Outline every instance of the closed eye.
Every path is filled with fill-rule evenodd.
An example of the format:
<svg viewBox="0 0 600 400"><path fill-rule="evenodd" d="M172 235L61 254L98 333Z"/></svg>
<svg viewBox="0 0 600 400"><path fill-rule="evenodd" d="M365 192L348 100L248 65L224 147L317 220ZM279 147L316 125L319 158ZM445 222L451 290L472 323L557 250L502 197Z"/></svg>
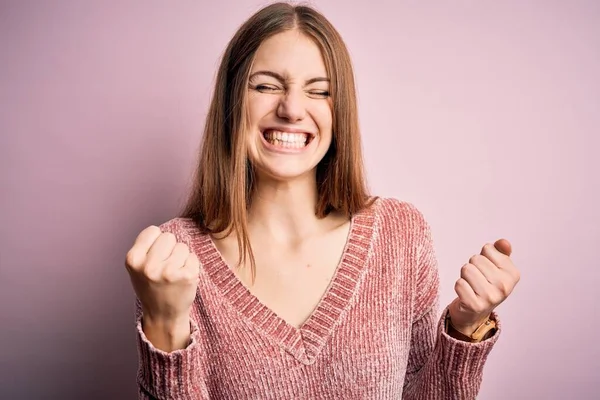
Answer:
<svg viewBox="0 0 600 400"><path fill-rule="evenodd" d="M260 85L256 85L252 86L253 89L259 92L267 93L272 92L278 91L281 90L277 87L270 85L258 84Z"/></svg>
<svg viewBox="0 0 600 400"><path fill-rule="evenodd" d="M273 93L280 92L285 90L273 85L263 84L258 84L256 85L250 85L250 88L257 91L261 93ZM327 98L330 96L330 92L326 90L310 90L305 93L314 98Z"/></svg>
<svg viewBox="0 0 600 400"><path fill-rule="evenodd" d="M309 95L314 96L322 98L326 98L330 96L330 95L329 91L318 91L312 90L314 91L309 91Z"/></svg>

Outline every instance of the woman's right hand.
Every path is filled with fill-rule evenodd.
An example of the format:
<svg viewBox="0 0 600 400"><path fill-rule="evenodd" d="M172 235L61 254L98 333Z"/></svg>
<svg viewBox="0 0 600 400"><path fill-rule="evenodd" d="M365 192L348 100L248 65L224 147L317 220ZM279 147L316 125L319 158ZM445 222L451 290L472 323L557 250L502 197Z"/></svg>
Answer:
<svg viewBox="0 0 600 400"><path fill-rule="evenodd" d="M186 347L190 336L189 314L195 297L199 279L199 260L186 244L178 242L172 233L163 232L156 226L150 226L140 233L126 256L126 267L131 279L134 290L141 304L143 312L143 330L148 339L156 347L165 351L170 351Z"/></svg>

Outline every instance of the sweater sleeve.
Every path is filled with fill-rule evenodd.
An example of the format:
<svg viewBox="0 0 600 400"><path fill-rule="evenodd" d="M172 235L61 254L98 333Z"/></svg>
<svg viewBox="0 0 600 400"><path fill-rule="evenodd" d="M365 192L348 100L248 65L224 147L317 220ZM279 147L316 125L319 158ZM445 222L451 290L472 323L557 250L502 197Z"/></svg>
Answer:
<svg viewBox="0 0 600 400"><path fill-rule="evenodd" d="M191 337L190 342L186 348L170 352L166 352L156 348L147 338L142 328L143 313L140 301L136 297L135 304L135 313L136 335L138 358L138 367L137 378L138 396L139 400L158 400L166 399L197 400L210 398L204 381L206 376L205 367L201 355L199 343L201 339L199 327L192 314L190 319ZM160 226L161 230L174 233L178 241L182 240L181 233L175 223L168 222Z"/></svg>
<svg viewBox="0 0 600 400"><path fill-rule="evenodd" d="M492 337L479 343L470 343L453 339L444 330L444 318L447 307L439 318L439 275L430 228L421 213L417 211L416 224L417 230L417 258L418 262L415 291L413 320L409 356L403 394L403 400L464 399L475 399L480 389L485 361L500 333L500 323L494 313L499 329Z"/></svg>

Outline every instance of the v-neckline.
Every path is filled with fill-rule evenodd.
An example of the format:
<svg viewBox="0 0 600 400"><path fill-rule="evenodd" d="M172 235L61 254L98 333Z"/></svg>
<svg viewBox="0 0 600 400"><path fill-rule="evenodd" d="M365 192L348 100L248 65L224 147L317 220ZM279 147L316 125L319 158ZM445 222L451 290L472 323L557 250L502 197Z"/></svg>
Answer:
<svg viewBox="0 0 600 400"><path fill-rule="evenodd" d="M373 241L372 237L374 229L374 203L351 217L349 230L344 248L337 267L327 288L314 310L299 328L288 323L262 302L245 286L228 265L209 234L200 234L192 238L194 249L202 249L198 255L204 271L227 302L248 322L264 335L275 342L301 362L307 364L313 363L342 317L345 310L350 306L352 298L356 293L364 271Z"/></svg>

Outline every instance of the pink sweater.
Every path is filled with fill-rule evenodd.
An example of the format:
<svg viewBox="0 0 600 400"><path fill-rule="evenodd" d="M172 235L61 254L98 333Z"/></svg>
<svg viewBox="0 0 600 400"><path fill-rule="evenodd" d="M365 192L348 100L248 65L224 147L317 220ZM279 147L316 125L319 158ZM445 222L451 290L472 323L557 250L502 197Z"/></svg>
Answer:
<svg viewBox="0 0 600 400"><path fill-rule="evenodd" d="M445 334L439 311L439 277L429 226L419 211L410 203L380 198L369 208L353 216L345 251L328 290L313 313L300 329L290 326L257 300L241 283L223 260L209 236L199 233L190 220L175 218L162 225L162 229L173 233L196 253L202 265L200 282L191 317L191 342L187 348L168 353L155 349L141 330L141 310L137 301L136 316L139 360L138 383L140 399L345 399L474 399L479 391L485 361L500 333L500 328L492 338L476 344L458 341Z"/></svg>

